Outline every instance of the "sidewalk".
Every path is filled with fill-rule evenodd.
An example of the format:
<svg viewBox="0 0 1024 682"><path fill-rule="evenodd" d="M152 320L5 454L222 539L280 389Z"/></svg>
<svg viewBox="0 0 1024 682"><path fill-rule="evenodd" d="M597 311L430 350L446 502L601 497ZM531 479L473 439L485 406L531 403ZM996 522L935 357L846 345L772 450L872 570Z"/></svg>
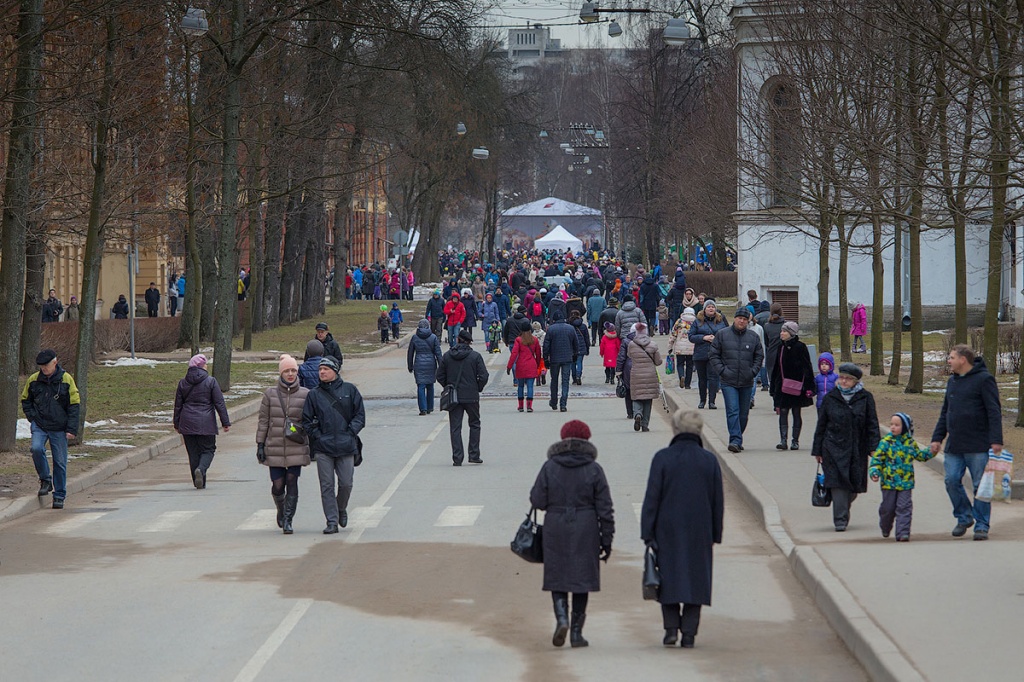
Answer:
<svg viewBox="0 0 1024 682"><path fill-rule="evenodd" d="M725 472L762 520L765 527L833 628L874 680L963 680L992 675L1012 679L1019 666L1017 648L1024 619L1020 599L1024 586L1019 567L1024 563L1024 505L993 503L991 540L973 543L971 531L960 540L949 535L955 523L940 469L917 465L912 539L905 544L882 538L878 525L879 486L875 484L853 504L849 529L840 535L833 530L831 509L813 508L810 499L816 465L810 454L816 420L814 407L805 409L800 451L778 451L778 420L768 393L758 391L744 437L745 451L734 454L727 451L728 435L722 397L717 411L704 410L706 447L717 454ZM696 408L698 396L696 375L690 391L678 389L675 376L669 376L665 384L670 406Z"/></svg>

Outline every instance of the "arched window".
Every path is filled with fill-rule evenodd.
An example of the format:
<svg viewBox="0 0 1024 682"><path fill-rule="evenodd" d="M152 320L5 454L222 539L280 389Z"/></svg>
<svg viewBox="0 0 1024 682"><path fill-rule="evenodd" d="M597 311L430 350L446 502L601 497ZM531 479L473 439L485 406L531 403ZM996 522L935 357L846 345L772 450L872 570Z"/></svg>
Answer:
<svg viewBox="0 0 1024 682"><path fill-rule="evenodd" d="M799 99L793 86L785 82L778 82L771 86L767 93L769 158L768 171L768 197L770 207L795 207L800 205L801 171L801 163L799 147L799 132L800 116Z"/></svg>

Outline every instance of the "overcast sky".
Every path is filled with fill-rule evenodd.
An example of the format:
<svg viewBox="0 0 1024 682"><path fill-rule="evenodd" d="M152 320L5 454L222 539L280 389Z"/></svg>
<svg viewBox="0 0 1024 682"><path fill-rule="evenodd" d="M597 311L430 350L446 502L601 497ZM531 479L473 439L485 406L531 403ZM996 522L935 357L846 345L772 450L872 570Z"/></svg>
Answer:
<svg viewBox="0 0 1024 682"><path fill-rule="evenodd" d="M552 37L561 39L563 47L571 48L589 44L593 40L604 34L607 29L604 25L578 26L580 8L583 0L497 0L495 9L489 14L489 21L498 26L523 26L528 24L539 23L551 26ZM552 24L574 24L560 27ZM500 38L505 39L504 31Z"/></svg>

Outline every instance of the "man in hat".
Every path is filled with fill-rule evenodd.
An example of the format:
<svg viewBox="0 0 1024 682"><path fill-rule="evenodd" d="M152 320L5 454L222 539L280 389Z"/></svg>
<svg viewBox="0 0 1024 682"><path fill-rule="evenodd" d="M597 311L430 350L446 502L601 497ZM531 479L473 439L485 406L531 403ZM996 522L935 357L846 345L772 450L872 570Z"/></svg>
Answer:
<svg viewBox="0 0 1024 682"><path fill-rule="evenodd" d="M482 463L480 448L481 427L479 395L489 380L489 373L481 355L470 347L472 338L467 330L461 330L458 335L456 345L444 355L436 373L436 380L442 387L452 384L455 388L459 401L449 409L450 432L453 466L462 466L464 454L462 435L462 424L464 415L468 416L469 428L468 461L477 464Z"/></svg>
<svg viewBox="0 0 1024 682"><path fill-rule="evenodd" d="M40 480L39 498L53 492L52 508L63 509L66 495L68 440L76 437L79 423L79 393L73 377L58 364L56 353L50 349L44 349L36 356L37 371L28 378L21 395L22 409L31 426L31 451L34 465ZM46 456L45 445L49 441L53 465L53 476Z"/></svg>
<svg viewBox="0 0 1024 682"><path fill-rule="evenodd" d="M328 323L320 322L315 325L315 340L320 342L323 347L322 355L326 357L332 357L337 361L339 368L343 365L343 356L339 346L329 331ZM310 358L309 351L309 347L307 344L307 352L304 358L304 362Z"/></svg>
<svg viewBox="0 0 1024 682"><path fill-rule="evenodd" d="M145 299L147 306L147 313L148 317L157 317L158 315L159 305L161 296L155 282L151 282L145 293Z"/></svg>
<svg viewBox="0 0 1024 682"><path fill-rule="evenodd" d="M322 505L326 520L323 534L337 533L348 524L347 508L353 487L356 458L361 455L361 442L358 435L365 425L365 412L362 396L354 384L343 381L339 375L340 365L333 356L325 356L320 359L319 371L320 385L308 393L302 414L303 427L309 438L311 456L317 463Z"/></svg>
<svg viewBox="0 0 1024 682"><path fill-rule="evenodd" d="M709 368L719 377L722 394L725 402L727 422L729 433L729 451L736 452L743 450L743 433L746 428L755 379L764 361L764 353L760 339L748 326L751 315L746 307L736 310L732 325L718 331L712 341L709 356Z"/></svg>

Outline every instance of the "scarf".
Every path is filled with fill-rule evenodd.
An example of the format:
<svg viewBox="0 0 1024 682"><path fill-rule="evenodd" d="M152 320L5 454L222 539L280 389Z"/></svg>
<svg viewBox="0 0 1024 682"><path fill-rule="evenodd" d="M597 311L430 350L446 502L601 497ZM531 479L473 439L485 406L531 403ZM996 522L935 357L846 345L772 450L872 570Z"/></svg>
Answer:
<svg viewBox="0 0 1024 682"><path fill-rule="evenodd" d="M842 397L848 404L853 396L864 389L863 383L859 381L856 385L849 389L846 389L837 383L836 388L839 390Z"/></svg>

